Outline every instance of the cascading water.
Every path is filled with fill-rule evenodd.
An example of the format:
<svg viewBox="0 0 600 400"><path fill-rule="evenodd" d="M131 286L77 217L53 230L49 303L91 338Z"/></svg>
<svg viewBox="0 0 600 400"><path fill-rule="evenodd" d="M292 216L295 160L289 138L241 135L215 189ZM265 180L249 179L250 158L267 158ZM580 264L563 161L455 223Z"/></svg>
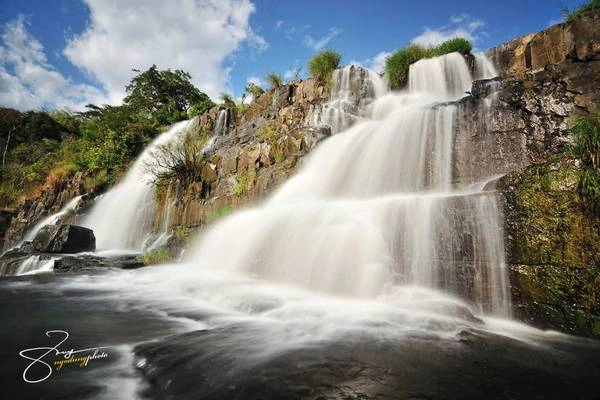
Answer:
<svg viewBox="0 0 600 400"><path fill-rule="evenodd" d="M376 98L387 92L387 84L373 71L349 65L343 68L335 70L332 75L331 86L331 100L323 105L320 111L313 118L312 124L317 125L326 125L330 127L332 133L338 133L346 129L360 119L370 103Z"/></svg>
<svg viewBox="0 0 600 400"><path fill-rule="evenodd" d="M151 231L154 218L156 205L151 182L152 177L146 168L160 146L168 144L183 137L188 131L196 125L196 119L175 123L168 131L161 134L150 144L138 158L122 181L107 193L99 199L81 225L92 229L96 237L97 248L101 250L106 249L122 249L141 250Z"/></svg>
<svg viewBox="0 0 600 400"><path fill-rule="evenodd" d="M498 315L508 315L509 309L502 232L493 194L452 190L452 155L455 106L443 103L461 98L471 85L472 77L466 62L460 54L455 53L440 57L419 61L411 66L408 93L373 93L377 96L360 110L371 115L347 130L327 140L310 157L301 171L287 183L262 207L235 214L213 227L188 254L189 261L226 270L248 273L267 279L350 296L373 297L384 295L394 288L412 285L441 290L460 295L472 301L480 310ZM343 104L348 98L351 69L346 67L334 75L333 100L328 104ZM368 73L373 88L386 87L377 74ZM340 122L337 115L326 108L322 118Z"/></svg>
<svg viewBox="0 0 600 400"><path fill-rule="evenodd" d="M49 225L53 225L61 221L66 215L76 213L80 203L82 196L77 196L72 199L61 209L56 213L49 216L37 224L27 232L22 241L29 241L33 240L42 227Z"/></svg>
<svg viewBox="0 0 600 400"><path fill-rule="evenodd" d="M213 129L213 133L203 148L202 151L203 154L209 152L212 148L217 138L226 134L227 129L228 119L228 114L229 114L227 109L220 109L217 116Z"/></svg>

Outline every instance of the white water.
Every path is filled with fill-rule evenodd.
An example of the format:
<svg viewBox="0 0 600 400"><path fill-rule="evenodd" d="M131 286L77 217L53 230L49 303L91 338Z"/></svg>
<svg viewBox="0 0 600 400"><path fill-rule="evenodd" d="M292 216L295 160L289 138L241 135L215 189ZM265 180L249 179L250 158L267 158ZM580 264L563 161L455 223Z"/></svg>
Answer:
<svg viewBox="0 0 600 400"><path fill-rule="evenodd" d="M36 256L31 256L24 260L15 272L15 275L29 275L53 271L55 258L46 259L42 259L42 256L34 255Z"/></svg>
<svg viewBox="0 0 600 400"><path fill-rule="evenodd" d="M387 90L387 84L382 80L378 74L372 71L350 65L343 68L335 70L332 75L331 96L331 100L323 105L319 113L315 114L312 124L317 125L326 125L330 127L332 133L338 133L346 129L362 118L363 114L367 111L369 104L376 98L384 94Z"/></svg>
<svg viewBox="0 0 600 400"><path fill-rule="evenodd" d="M75 213L79 206L82 196L77 196L71 200L56 213L49 216L44 219L37 224L27 232L22 241L29 241L33 240L40 229L47 225L53 225L57 223L62 220L63 216L69 213Z"/></svg>
<svg viewBox="0 0 600 400"><path fill-rule="evenodd" d="M141 250L151 231L156 205L151 182L152 176L146 169L148 163L154 155L155 151L161 146L183 137L196 123L196 119L175 123L168 131L161 134L150 144L138 158L122 181L98 200L82 224L94 231L98 250L115 249L126 249Z"/></svg>
<svg viewBox="0 0 600 400"><path fill-rule="evenodd" d="M213 129L213 134L208 140L204 147L203 146L202 153L204 154L210 151L214 145L218 137L225 135L227 131L228 117L228 109L220 109L217 116Z"/></svg>
<svg viewBox="0 0 600 400"><path fill-rule="evenodd" d="M461 295L470 299L478 310L500 315L508 315L510 306L506 277L502 231L493 195L475 192L457 192L452 190L452 150L455 107L438 103L459 99L470 89L472 78L466 63L461 54L450 55L417 62L410 67L409 92L393 93L372 92L378 96L359 109L369 117L357 122L354 113L345 120L339 120L341 113L335 115L336 126L355 123L352 127L324 142L309 158L300 172L279 190L261 207L234 214L209 230L188 253L188 261L202 266L305 287L314 290L354 297L378 297L409 284ZM345 68L333 76L334 98L329 104L340 104L348 97L346 87L354 78L351 69ZM368 74L372 87L386 87L376 74Z"/></svg>

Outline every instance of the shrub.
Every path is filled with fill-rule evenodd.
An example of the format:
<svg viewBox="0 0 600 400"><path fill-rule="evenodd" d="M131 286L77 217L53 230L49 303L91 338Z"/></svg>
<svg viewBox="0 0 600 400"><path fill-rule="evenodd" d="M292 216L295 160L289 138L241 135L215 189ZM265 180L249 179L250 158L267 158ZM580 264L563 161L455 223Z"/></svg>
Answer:
<svg viewBox="0 0 600 400"><path fill-rule="evenodd" d="M472 46L470 42L463 38L455 38L444 42L438 46L432 49L436 56L447 54L454 52L458 52L462 54L468 54L472 50Z"/></svg>
<svg viewBox="0 0 600 400"><path fill-rule="evenodd" d="M244 175L239 176L238 181L234 188L234 193L236 196L240 196L244 194L248 189L248 185L250 181L250 176L246 174L242 174Z"/></svg>
<svg viewBox="0 0 600 400"><path fill-rule="evenodd" d="M268 142L272 144L276 143L277 137L277 132L273 126L269 125L265 125L259 132L257 136L260 141Z"/></svg>
<svg viewBox="0 0 600 400"><path fill-rule="evenodd" d="M566 22L573 20L577 16L585 12L592 11L590 10L600 9L600 0L589 0L574 9L570 9L565 7L563 10L563 15Z"/></svg>
<svg viewBox="0 0 600 400"><path fill-rule="evenodd" d="M203 156L202 151L205 145L209 135L205 132L198 132L192 129L184 134L179 139L160 145L153 152L149 160L144 166L144 170L151 175L154 183L165 182L174 182L178 180L184 187L195 181L199 181L202 167Z"/></svg>
<svg viewBox="0 0 600 400"><path fill-rule="evenodd" d="M245 90L246 93L250 94L255 98L259 97L260 95L264 93L264 89L261 87L251 82L246 85Z"/></svg>
<svg viewBox="0 0 600 400"><path fill-rule="evenodd" d="M222 102L225 107L234 109L236 108L236 104L231 94L223 92L222 94L221 92L220 98Z"/></svg>
<svg viewBox="0 0 600 400"><path fill-rule="evenodd" d="M266 79L269 84L271 89L281 87L283 84L283 80L280 74L274 72L270 72L266 77Z"/></svg>
<svg viewBox="0 0 600 400"><path fill-rule="evenodd" d="M578 188L580 196L590 204L593 211L600 211L600 112L594 116L581 118L574 122L570 130L573 142L571 149L572 155L577 158L581 159L582 167Z"/></svg>
<svg viewBox="0 0 600 400"><path fill-rule="evenodd" d="M331 81L331 77L334 70L338 67L342 57L341 54L331 50L325 50L314 55L308 62L308 68L312 77L324 83L329 84Z"/></svg>
<svg viewBox="0 0 600 400"><path fill-rule="evenodd" d="M398 50L386 59L385 72L392 87L396 88L404 86L408 79L409 69L410 65L424 58L430 58L454 52L458 52L462 54L466 54L470 52L472 47L471 43L467 40L462 38L453 38L435 47L425 48L418 45L412 44L402 49Z"/></svg>
<svg viewBox="0 0 600 400"><path fill-rule="evenodd" d="M171 256L168 250L164 248L157 248L159 249L152 250L144 254L137 259L145 265L152 265L165 263L171 260Z"/></svg>
<svg viewBox="0 0 600 400"><path fill-rule="evenodd" d="M174 233L175 237L180 238L185 238L189 237L192 233L193 231L191 227L187 226L178 226L174 229Z"/></svg>

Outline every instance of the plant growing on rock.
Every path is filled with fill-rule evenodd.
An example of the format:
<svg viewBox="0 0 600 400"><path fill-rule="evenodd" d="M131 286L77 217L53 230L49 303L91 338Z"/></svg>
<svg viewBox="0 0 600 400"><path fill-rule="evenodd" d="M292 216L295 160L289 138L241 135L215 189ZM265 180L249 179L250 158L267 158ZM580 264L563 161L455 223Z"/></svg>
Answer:
<svg viewBox="0 0 600 400"><path fill-rule="evenodd" d="M245 87L245 93L252 95L254 99L255 99L264 93L264 89L258 85L254 84L256 83L249 82Z"/></svg>
<svg viewBox="0 0 600 400"><path fill-rule="evenodd" d="M144 165L144 170L151 175L154 184L179 181L184 187L195 181L199 181L201 173L203 158L202 151L205 145L209 135L205 132L198 132L191 130L177 140L161 145L154 151L150 161Z"/></svg>
<svg viewBox="0 0 600 400"><path fill-rule="evenodd" d="M340 53L330 50L326 50L315 54L308 62L308 68L312 77L326 84L330 84L333 71L339 66L342 57Z"/></svg>
<svg viewBox="0 0 600 400"><path fill-rule="evenodd" d="M137 259L145 265L149 265L162 264L167 262L171 260L171 256L168 250L164 248L159 248L148 252Z"/></svg>
<svg viewBox="0 0 600 400"><path fill-rule="evenodd" d="M270 72L266 77L266 79L269 84L271 89L278 88L284 85L283 79L280 74L274 72Z"/></svg>
<svg viewBox="0 0 600 400"><path fill-rule="evenodd" d="M583 13L594 10L600 9L600 0L588 0L588 1L573 9L569 9L568 7L565 7L562 12L563 12L564 20L568 22L572 20L577 16Z"/></svg>
<svg viewBox="0 0 600 400"><path fill-rule="evenodd" d="M221 92L220 98L224 106L228 108L234 109L236 108L236 104L231 94L223 92L222 94Z"/></svg>
<svg viewBox="0 0 600 400"><path fill-rule="evenodd" d="M578 188L580 195L589 203L592 210L596 212L600 211L600 112L595 115L590 117L584 117L577 120L570 129L572 137L573 143L571 150L574 157L581 159L582 166Z"/></svg>
<svg viewBox="0 0 600 400"><path fill-rule="evenodd" d="M398 89L407 83L410 65L424 58L429 58L448 54L454 52L458 52L462 54L467 54L471 51L472 47L471 43L467 40L463 38L454 38L442 43L435 47L426 48L418 45L412 44L395 52L386 59L385 69L385 73L391 86Z"/></svg>

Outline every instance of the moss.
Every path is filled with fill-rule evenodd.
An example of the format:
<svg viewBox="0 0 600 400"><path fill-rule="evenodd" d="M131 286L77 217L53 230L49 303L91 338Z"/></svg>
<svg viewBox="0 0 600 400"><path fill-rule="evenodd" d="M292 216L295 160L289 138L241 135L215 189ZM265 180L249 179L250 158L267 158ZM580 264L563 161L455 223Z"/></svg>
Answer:
<svg viewBox="0 0 600 400"><path fill-rule="evenodd" d="M519 265L513 268L513 284L518 290L522 302L529 305L530 311L540 318L550 321L575 333L590 335L594 332L595 321L600 315L600 219L586 212L587 207L578 192L579 167L576 161L564 156L541 165L530 166L521 173L515 182L514 213L510 220L513 238L512 262Z"/></svg>
<svg viewBox="0 0 600 400"><path fill-rule="evenodd" d="M160 248L155 250L149 251L137 259L145 265L152 265L165 263L171 260L171 255L166 248Z"/></svg>
<svg viewBox="0 0 600 400"><path fill-rule="evenodd" d="M232 205L224 205L215 209L214 208L211 218L212 222L213 221L220 219L232 213L235 209Z"/></svg>
<svg viewBox="0 0 600 400"><path fill-rule="evenodd" d="M249 184L251 180L250 176L246 174L242 174L242 175L238 177L238 181L233 190L236 196L240 196L244 194L248 189Z"/></svg>
<svg viewBox="0 0 600 400"><path fill-rule="evenodd" d="M189 237L192 233L193 231L191 227L187 226L179 226L175 227L174 232L175 237L180 238L185 238Z"/></svg>

